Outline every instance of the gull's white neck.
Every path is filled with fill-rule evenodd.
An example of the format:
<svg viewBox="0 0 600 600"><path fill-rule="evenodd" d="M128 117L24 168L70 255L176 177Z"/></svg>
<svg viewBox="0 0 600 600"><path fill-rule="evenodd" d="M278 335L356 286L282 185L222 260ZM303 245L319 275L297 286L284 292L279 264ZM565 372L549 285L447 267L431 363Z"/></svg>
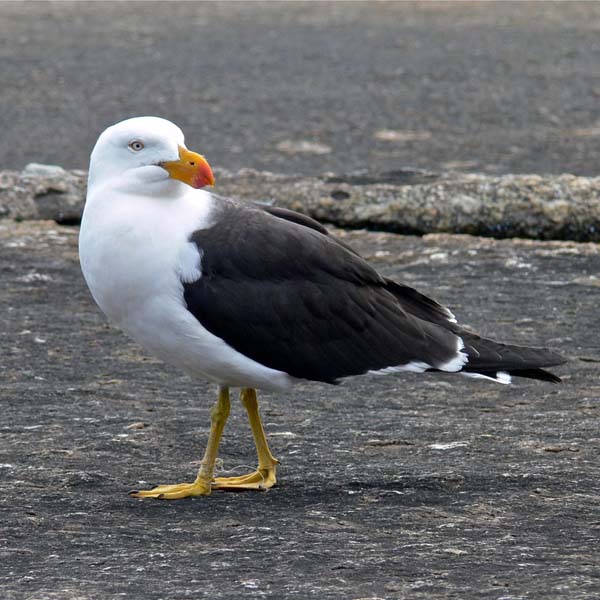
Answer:
<svg viewBox="0 0 600 600"><path fill-rule="evenodd" d="M127 329L123 320L148 299L161 297L169 290L179 287L183 281L199 277L199 257L197 249L189 240L193 231L211 226L214 200L211 194L179 183L173 188L171 180L141 181L135 177L121 177L105 181L91 180L81 225L79 246L82 271L95 300L111 320Z"/></svg>
<svg viewBox="0 0 600 600"><path fill-rule="evenodd" d="M169 177L162 167L154 166L139 167L127 170L111 175L104 174L101 164L97 169L90 168L88 179L88 197L86 201L86 206L91 197L98 195L99 190L104 190L110 194L120 193L130 195L140 195L147 198L153 197L165 200L173 200L185 196L192 196L199 190L194 190L187 185Z"/></svg>

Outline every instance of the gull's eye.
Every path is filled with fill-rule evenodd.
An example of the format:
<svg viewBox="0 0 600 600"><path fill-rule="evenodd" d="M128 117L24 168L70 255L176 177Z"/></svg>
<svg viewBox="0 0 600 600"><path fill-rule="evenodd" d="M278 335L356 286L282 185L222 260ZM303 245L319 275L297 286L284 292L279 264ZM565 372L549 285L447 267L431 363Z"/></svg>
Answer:
<svg viewBox="0 0 600 600"><path fill-rule="evenodd" d="M144 148L144 144L141 141L135 140L131 142L130 142L128 146L132 150L136 152L140 151Z"/></svg>

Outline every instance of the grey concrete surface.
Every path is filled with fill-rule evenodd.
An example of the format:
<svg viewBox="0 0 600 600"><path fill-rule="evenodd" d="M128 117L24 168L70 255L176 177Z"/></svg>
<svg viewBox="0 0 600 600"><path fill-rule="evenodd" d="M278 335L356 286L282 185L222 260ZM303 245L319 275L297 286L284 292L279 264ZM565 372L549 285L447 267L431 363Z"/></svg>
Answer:
<svg viewBox="0 0 600 600"><path fill-rule="evenodd" d="M184 480L195 474L208 431L208 412L216 391L156 362L104 321L85 288L77 264L77 229L45 221L12 222L0 221L0 596L5 600L158 599L318 598L322 599L591 600L600 596L600 407L598 317L600 254L597 244L495 240L464 236L431 235L421 238L360 231L339 233L379 269L446 302L463 322L487 335L518 343L546 344L562 351L571 361L556 370L565 380L559 385L522 381L512 387L448 376L363 377L341 386L305 385L287 394L262 394L262 408L274 451L280 460L279 485L266 493L225 494L170 503L132 499L125 492L139 486ZM255 461L249 429L236 402L220 454L225 469L248 470Z"/></svg>
<svg viewBox="0 0 600 600"><path fill-rule="evenodd" d="M600 256L598 244L494 239L447 235L415 237L361 231L337 232L382 271L448 304L462 321L480 332L509 342L548 345L566 354L570 363L555 370L565 379L560 385L523 381L509 387L448 376L364 377L340 386L305 385L287 394L262 394L262 410L275 454L282 461L278 486L264 494L224 494L172 503L134 500L125 494L132 487L185 480L195 473L208 432L208 412L216 390L155 361L106 323L84 287L77 261L77 230L50 221L0 221L0 598L4 600L205 599L270 598L465 600L594 600L600 596L600 404L598 322ZM190 147L203 151L215 166L232 170L249 167L287 174L360 173L386 178L385 171L408 168L503 173L570 173L595 176L600 159L599 3L82 3L0 2L0 169L20 169L32 161L86 169L87 157L100 129L123 117L151 112L175 120L187 133ZM252 440L240 407L235 405L220 454L224 468L239 473L254 465ZM45 191L37 201L50 217L60 194ZM237 186L236 194L252 196L252 177Z"/></svg>
<svg viewBox="0 0 600 600"><path fill-rule="evenodd" d="M373 172L406 167L496 173L568 173L596 176L600 162L600 4L596 2L402 3L269 3L0 2L0 167L18 169L30 162L54 163L69 168L86 168L89 152L100 130L129 115L156 114L172 119L185 130L190 146L204 152L215 166L236 170L243 167L298 174L352 173L361 168Z"/></svg>

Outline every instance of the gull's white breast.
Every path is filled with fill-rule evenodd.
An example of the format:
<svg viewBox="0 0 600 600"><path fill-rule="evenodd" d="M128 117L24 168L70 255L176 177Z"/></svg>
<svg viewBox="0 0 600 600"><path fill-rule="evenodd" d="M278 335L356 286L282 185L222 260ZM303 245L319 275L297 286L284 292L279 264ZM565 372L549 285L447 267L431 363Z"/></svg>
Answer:
<svg viewBox="0 0 600 600"><path fill-rule="evenodd" d="M119 193L104 188L89 193L82 221L79 246L82 271L93 296L99 306L112 322L161 359L187 371L191 375L204 378L223 385L279 389L289 387L293 380L286 374L263 366L236 351L204 328L196 318L186 309L183 296L183 282L192 282L201 276L201 252L188 238L193 231L211 226L215 199L209 193L197 191L174 199L164 199ZM101 195L112 194L108 202Z"/></svg>

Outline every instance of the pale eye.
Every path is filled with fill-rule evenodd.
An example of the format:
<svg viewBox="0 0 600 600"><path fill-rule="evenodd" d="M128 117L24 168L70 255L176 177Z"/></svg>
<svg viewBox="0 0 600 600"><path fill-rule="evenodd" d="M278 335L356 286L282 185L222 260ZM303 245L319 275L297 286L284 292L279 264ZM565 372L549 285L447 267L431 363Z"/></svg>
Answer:
<svg viewBox="0 0 600 600"><path fill-rule="evenodd" d="M133 141L129 143L129 148L132 150L136 152L140 151L144 148L144 144L140 141L136 140Z"/></svg>

